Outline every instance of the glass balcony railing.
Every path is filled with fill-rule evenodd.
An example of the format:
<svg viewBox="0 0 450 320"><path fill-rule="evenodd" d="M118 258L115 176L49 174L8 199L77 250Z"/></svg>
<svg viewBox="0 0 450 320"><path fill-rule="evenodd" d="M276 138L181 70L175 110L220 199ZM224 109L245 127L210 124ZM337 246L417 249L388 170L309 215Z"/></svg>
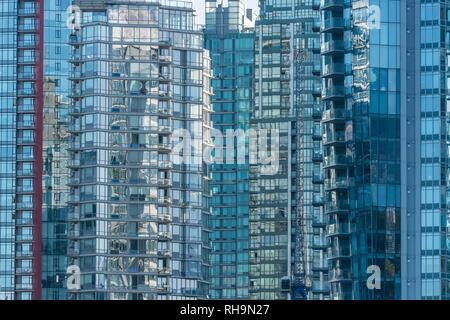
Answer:
<svg viewBox="0 0 450 320"><path fill-rule="evenodd" d="M343 76L345 72L345 67L344 63L326 63L325 65L324 63L322 75L325 77L338 76Z"/></svg>
<svg viewBox="0 0 450 320"><path fill-rule="evenodd" d="M341 120L345 120L345 110L343 109L339 109L333 108L331 109L325 110L323 113L322 120L326 122L326 121Z"/></svg>
<svg viewBox="0 0 450 320"><path fill-rule="evenodd" d="M330 247L327 252L328 254L328 258L350 257L350 248L348 247L339 247L333 246L335 247Z"/></svg>
<svg viewBox="0 0 450 320"><path fill-rule="evenodd" d="M321 53L324 54L336 52L340 52L344 50L344 41L342 40L328 40L330 41L326 41L321 44Z"/></svg>
<svg viewBox="0 0 450 320"><path fill-rule="evenodd" d="M343 18L339 17L331 17L333 18L329 18L322 20L322 26L321 24L322 31L330 31L338 29L342 29L344 26L344 22Z"/></svg>
<svg viewBox="0 0 450 320"><path fill-rule="evenodd" d="M346 139L345 132L341 131L334 131L334 132L326 134L323 137L323 142L324 144L337 143L342 143L346 142ZM330 157L335 159L339 156L333 156L335 157ZM329 156L327 160L331 160Z"/></svg>
<svg viewBox="0 0 450 320"><path fill-rule="evenodd" d="M331 224L327 225L327 235L330 236L342 234L346 234L350 231L349 230L348 224L340 223L338 224Z"/></svg>
<svg viewBox="0 0 450 320"><path fill-rule="evenodd" d="M344 154L331 154L333 155L325 156L324 159L324 166L328 167L331 166L344 166L348 164L349 160L349 158Z"/></svg>
<svg viewBox="0 0 450 320"><path fill-rule="evenodd" d="M343 97L345 93L344 86L338 85L337 86L333 86L325 88L322 91L322 98L324 99L328 99L340 97Z"/></svg>
<svg viewBox="0 0 450 320"><path fill-rule="evenodd" d="M344 5L344 0L320 0L320 6L322 10L327 9L334 8L339 7L337 8L342 8Z"/></svg>
<svg viewBox="0 0 450 320"><path fill-rule="evenodd" d="M349 208L349 206L348 202L344 201L338 201L334 202L326 202L325 205L325 210L328 214L329 213L340 211L346 212Z"/></svg>

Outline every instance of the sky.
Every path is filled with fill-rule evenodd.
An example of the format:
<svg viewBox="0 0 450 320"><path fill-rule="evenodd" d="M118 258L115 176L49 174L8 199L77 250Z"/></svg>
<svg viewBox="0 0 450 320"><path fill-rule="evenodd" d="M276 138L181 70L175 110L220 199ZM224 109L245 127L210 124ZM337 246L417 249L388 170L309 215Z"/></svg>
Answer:
<svg viewBox="0 0 450 320"><path fill-rule="evenodd" d="M205 1L203 0L191 0L193 4L193 6L197 13L197 17L196 20L197 24L204 24L204 15ZM246 0L247 5L246 8L251 8L255 10L258 8L258 0ZM225 2L228 0L222 0ZM220 0L218 0L219 3Z"/></svg>

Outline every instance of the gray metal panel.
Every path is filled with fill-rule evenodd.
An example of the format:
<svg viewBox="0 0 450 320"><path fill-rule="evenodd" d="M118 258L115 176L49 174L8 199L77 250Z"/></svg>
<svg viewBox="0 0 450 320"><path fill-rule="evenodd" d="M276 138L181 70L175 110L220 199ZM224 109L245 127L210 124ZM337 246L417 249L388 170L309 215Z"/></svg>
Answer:
<svg viewBox="0 0 450 320"><path fill-rule="evenodd" d="M401 258L401 282L402 300L408 300L421 299L420 246L420 187L421 183L420 150L420 33L420 2L416 0L401 1L401 22L404 27L401 31L401 157Z"/></svg>

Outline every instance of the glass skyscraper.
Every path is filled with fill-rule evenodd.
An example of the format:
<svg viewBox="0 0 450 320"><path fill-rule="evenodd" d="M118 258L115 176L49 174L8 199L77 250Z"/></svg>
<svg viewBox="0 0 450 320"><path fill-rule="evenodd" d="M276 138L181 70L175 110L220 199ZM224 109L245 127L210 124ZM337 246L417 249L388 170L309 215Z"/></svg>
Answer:
<svg viewBox="0 0 450 320"><path fill-rule="evenodd" d="M0 300L50 299L55 300L282 299L339 300L450 299L450 135L450 1L439 0L261 0L258 20L243 0L204 0L206 26L198 28L191 2L178 0L0 0ZM262 138L267 138L270 167L261 159ZM80 275L79 288L76 280L67 290L68 268ZM226 134L233 135L233 146Z"/></svg>
<svg viewBox="0 0 450 320"><path fill-rule="evenodd" d="M400 25L400 1L325 1L321 3L322 15L323 92L322 97L325 110L324 137L328 143L324 144L324 156L326 203L326 212L328 216L328 233L330 244L328 256L331 299L400 299L401 267L400 249L401 191L400 166L401 162L400 127L401 104ZM366 284L368 267L373 265L381 269L381 289L371 291Z"/></svg>
<svg viewBox="0 0 450 320"><path fill-rule="evenodd" d="M413 136L410 140L421 141L415 145L416 149L414 153L417 160L420 156L420 169L418 164L415 169L416 173L415 180L420 189L420 194L418 187L414 195L414 203L421 209L416 211L416 229L420 221L420 239L416 239L416 248L420 247L420 276L416 272L417 278L415 285L416 289L420 286L420 296L413 296L419 299L450 299L450 235L449 188L450 184L449 155L449 122L448 118L450 109L449 89L450 43L450 3L446 1L433 1L428 3L424 2L411 7L414 11L416 32L415 41L408 44L418 52L414 57L415 65L414 73L415 92L421 94L414 99L416 119L414 123ZM418 262L416 268L419 268Z"/></svg>
<svg viewBox="0 0 450 320"><path fill-rule="evenodd" d="M68 164L68 151L70 140L68 129L70 119L69 114L70 101L68 97L70 90L70 65L71 49L68 43L71 30L69 22L71 1L64 1L45 1L44 6L45 19L44 28L44 85L43 93L44 97L43 138L43 148L42 152L43 170L42 182L43 186L42 231L42 299L57 300L66 299L67 243L67 226L68 208L67 203L69 191L68 180L69 171Z"/></svg>
<svg viewBox="0 0 450 320"><path fill-rule="evenodd" d="M255 97L250 120L250 128L276 131L279 136L279 144L272 140L272 154L278 150L279 166L277 173L265 174L260 164L250 165L250 215L249 219L250 233L250 298L255 299L304 299L308 296L324 300L327 293L325 227L322 197L321 156L320 54L319 1L260 1L260 16L256 23L255 40Z"/></svg>
<svg viewBox="0 0 450 320"><path fill-rule="evenodd" d="M234 154L233 163L214 163L211 168L212 174L211 188L212 192L212 199L211 242L212 246L211 259L211 299L243 299L248 298L248 243L249 186L248 141L243 145L235 141L235 146L227 146L227 130L232 130L233 134L241 130L247 134L249 127L249 118L251 106L253 99L253 79L254 35L252 27L252 10L245 11L245 3L241 0L229 1L227 6L223 6L215 0L206 2L205 47L210 51L212 62L214 96L212 101L213 105L212 123L214 128L220 131L223 135L224 149L226 153L230 152ZM242 151L237 148L245 148L245 163L238 163L237 154Z"/></svg>
<svg viewBox="0 0 450 320"><path fill-rule="evenodd" d="M329 259L329 276L332 299L444 299L448 297L448 251L449 247L447 202L448 174L448 126L447 122L448 100L448 3L438 1L332 1L322 0L321 4L322 16L322 59L324 122L325 209L328 217ZM382 272L380 288L370 288L366 281L375 266Z"/></svg>
<svg viewBox="0 0 450 320"><path fill-rule="evenodd" d="M0 135L0 278L0 299L5 300L15 299L20 300L39 299L41 295L41 273L42 187L43 94L43 47L44 5L43 1L1 1L0 20L1 47L0 78L0 110L1 114Z"/></svg>
<svg viewBox="0 0 450 320"><path fill-rule="evenodd" d="M209 166L203 160L204 143L209 143L211 79L209 55L203 49L202 31L196 27L191 2L161 1L144 3L140 1L76 2L82 11L81 26L71 37L72 48L71 131L69 238L69 264L79 266L81 273L81 287L69 290L69 299L114 299L127 300L207 298L209 292L209 223L210 215ZM175 152L171 152L181 141L183 145L183 161L174 161Z"/></svg>
<svg viewBox="0 0 450 320"><path fill-rule="evenodd" d="M294 34L294 52L292 56L294 68L293 73L294 81L294 95L293 99L296 116L296 155L295 159L296 177L296 199L297 205L296 218L293 228L295 236L294 267L292 274L293 299L306 298L316 300L327 299L329 291L327 273L326 218L324 214L322 160L323 162L321 120L322 116L321 91L320 20L319 1L296 3L294 9L301 18L293 30Z"/></svg>

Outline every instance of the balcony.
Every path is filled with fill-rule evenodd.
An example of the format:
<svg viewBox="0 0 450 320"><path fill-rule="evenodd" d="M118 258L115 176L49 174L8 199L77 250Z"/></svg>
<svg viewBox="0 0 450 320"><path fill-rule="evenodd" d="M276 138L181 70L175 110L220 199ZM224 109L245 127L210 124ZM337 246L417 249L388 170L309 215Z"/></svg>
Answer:
<svg viewBox="0 0 450 320"><path fill-rule="evenodd" d="M313 271L328 271L328 266L326 261L313 261L312 268Z"/></svg>
<svg viewBox="0 0 450 320"><path fill-rule="evenodd" d="M33 236L31 234L28 234L24 235L16 235L16 241L21 242L28 242L33 241Z"/></svg>
<svg viewBox="0 0 450 320"><path fill-rule="evenodd" d="M326 222L323 214L317 215L316 213L312 218L312 227L315 228L324 228L326 226Z"/></svg>
<svg viewBox="0 0 450 320"><path fill-rule="evenodd" d="M17 91L17 95L20 96L34 96L35 92L34 88L18 88Z"/></svg>
<svg viewBox="0 0 450 320"><path fill-rule="evenodd" d="M323 184L324 180L322 176L319 174L314 174L312 178L312 183L315 184Z"/></svg>
<svg viewBox="0 0 450 320"><path fill-rule="evenodd" d="M32 6L22 7L23 8L18 8L18 15L21 16L36 16L36 6L35 8L34 3L29 2L27 2L32 4Z"/></svg>
<svg viewBox="0 0 450 320"><path fill-rule="evenodd" d="M30 144L34 144L34 137L18 137L17 140L17 144L23 144L21 145Z"/></svg>
<svg viewBox="0 0 450 320"><path fill-rule="evenodd" d="M313 282L312 291L312 292L317 293L328 293L330 289L328 285L328 283L320 282Z"/></svg>
<svg viewBox="0 0 450 320"><path fill-rule="evenodd" d="M326 110L323 112L322 121L324 122L341 121L339 122L345 121L346 116L345 111L344 109L337 109L333 107L330 109Z"/></svg>
<svg viewBox="0 0 450 320"><path fill-rule="evenodd" d="M79 210L75 210L77 209L73 210L75 211L69 212L68 216L68 220L71 221L76 221L80 219L80 215ZM76 207L71 207L74 208Z"/></svg>
<svg viewBox="0 0 450 320"><path fill-rule="evenodd" d="M329 269L329 280L330 282L335 281L351 281L352 279L352 275L350 270L335 269L331 269L330 271Z"/></svg>
<svg viewBox="0 0 450 320"><path fill-rule="evenodd" d="M330 17L332 18L328 18L321 21L322 22L321 26L322 32L339 32L343 31L344 25L344 21L342 17Z"/></svg>
<svg viewBox="0 0 450 320"><path fill-rule="evenodd" d="M32 273L33 271L31 267L18 267L16 268L15 269L15 273L17 274Z"/></svg>
<svg viewBox="0 0 450 320"><path fill-rule="evenodd" d="M315 20L312 25L312 31L315 32L320 32L321 26L320 21L317 21Z"/></svg>
<svg viewBox="0 0 450 320"><path fill-rule="evenodd" d="M342 10L344 6L344 0L320 0L320 9L323 10Z"/></svg>
<svg viewBox="0 0 450 320"><path fill-rule="evenodd" d="M36 58L33 56L18 56L17 59L18 63L21 64L35 64L36 62Z"/></svg>
<svg viewBox="0 0 450 320"><path fill-rule="evenodd" d="M158 203L161 204L166 205L170 205L172 202L171 198L167 196L166 197L162 197L158 198Z"/></svg>
<svg viewBox="0 0 450 320"><path fill-rule="evenodd" d="M327 236L333 236L344 235L349 233L349 229L348 224L340 223L338 224L333 224L327 225L326 232L327 230Z"/></svg>
<svg viewBox="0 0 450 320"><path fill-rule="evenodd" d="M164 250L162 250L158 251L158 256L165 258L170 258L172 256L172 252L168 249Z"/></svg>
<svg viewBox="0 0 450 320"><path fill-rule="evenodd" d="M161 73L160 72L159 77L160 82L170 82L172 81L172 77L171 77L170 73Z"/></svg>
<svg viewBox="0 0 450 320"><path fill-rule="evenodd" d="M342 154L331 154L333 155L325 156L324 159L324 167L338 167L340 166L344 167L348 165L349 161L349 157L346 156L348 155Z"/></svg>
<svg viewBox="0 0 450 320"><path fill-rule="evenodd" d="M350 256L350 248L348 247L329 247L327 251L329 260L330 259L347 258L351 257Z"/></svg>
<svg viewBox="0 0 450 320"><path fill-rule="evenodd" d="M321 141L322 139L322 134L321 127L318 125L316 125L313 127L312 138L315 141Z"/></svg>
<svg viewBox="0 0 450 320"><path fill-rule="evenodd" d="M31 218L19 218L14 221L16 221L16 225L33 225L33 219Z"/></svg>
<svg viewBox="0 0 450 320"><path fill-rule="evenodd" d="M313 119L320 120L322 117L322 108L320 106L316 106L313 108L312 115Z"/></svg>
<svg viewBox="0 0 450 320"><path fill-rule="evenodd" d="M81 164L79 159L71 159L73 160L69 160L68 163L68 167L72 168L77 167L79 167Z"/></svg>
<svg viewBox="0 0 450 320"><path fill-rule="evenodd" d="M16 284L15 288L17 289L15 290L32 290L33 288L32 284L31 283L29 284Z"/></svg>
<svg viewBox="0 0 450 320"><path fill-rule="evenodd" d="M312 249L326 249L328 246L327 240L326 242L325 239L319 238L314 238L312 244Z"/></svg>
<svg viewBox="0 0 450 320"><path fill-rule="evenodd" d="M72 133L75 133L80 131L81 130L80 125L79 123L71 123L70 125L69 123L68 131Z"/></svg>
<svg viewBox="0 0 450 320"><path fill-rule="evenodd" d="M79 230L69 230L67 235L69 239L70 238L78 238L80 235Z"/></svg>
<svg viewBox="0 0 450 320"><path fill-rule="evenodd" d="M20 185L16 186L16 192L19 193L33 193L33 187L31 186L23 186Z"/></svg>
<svg viewBox="0 0 450 320"><path fill-rule="evenodd" d="M344 214L348 213L349 207L349 205L347 201L338 201L334 202L326 202L325 205L325 212L328 214L340 213L344 213Z"/></svg>
<svg viewBox="0 0 450 320"><path fill-rule="evenodd" d="M25 104L22 99L22 101L19 101L17 107L17 112L26 113L33 113L34 111L34 104L32 103L27 103Z"/></svg>
<svg viewBox="0 0 450 320"><path fill-rule="evenodd" d="M77 34L71 34L69 38L69 44L72 45L76 46L80 45L80 40Z"/></svg>
<svg viewBox="0 0 450 320"><path fill-rule="evenodd" d="M70 256L79 255L80 253L80 249L76 247L72 247L71 249L70 246L67 250L67 254Z"/></svg>
<svg viewBox="0 0 450 320"><path fill-rule="evenodd" d="M73 178L69 178L67 184L68 186L72 186L79 185L80 183L80 179L76 177L71 177Z"/></svg>
<svg viewBox="0 0 450 320"><path fill-rule="evenodd" d="M32 161L34 157L33 154L23 153L17 153L16 158L16 160L21 161Z"/></svg>
<svg viewBox="0 0 450 320"><path fill-rule="evenodd" d="M19 39L17 43L18 48L22 49L29 48L35 48L36 46L36 40L32 39L32 40Z"/></svg>
<svg viewBox="0 0 450 320"><path fill-rule="evenodd" d="M312 201L312 205L316 207L322 206L324 203L324 201L323 196L318 195L314 195Z"/></svg>
<svg viewBox="0 0 450 320"><path fill-rule="evenodd" d="M312 157L312 161L316 163L319 163L323 161L323 156L321 151L314 151Z"/></svg>
<svg viewBox="0 0 450 320"><path fill-rule="evenodd" d="M29 177L34 175L34 172L29 170L17 170L16 176L17 175L19 177Z"/></svg>
<svg viewBox="0 0 450 320"><path fill-rule="evenodd" d="M158 185L162 187L170 187L172 184L171 179L159 179L158 181Z"/></svg>
<svg viewBox="0 0 450 320"><path fill-rule="evenodd" d="M21 32L36 32L36 24L34 23L31 23L27 24L19 24L18 27L18 31Z"/></svg>
<svg viewBox="0 0 450 320"><path fill-rule="evenodd" d="M342 40L330 40L323 42L321 45L321 53L322 55L341 54L344 52L344 41Z"/></svg>
<svg viewBox="0 0 450 320"><path fill-rule="evenodd" d="M158 235L158 240L163 241L168 241L172 239L172 236L170 232L159 232Z"/></svg>
<svg viewBox="0 0 450 320"><path fill-rule="evenodd" d="M312 7L315 11L316 10L320 9L321 3L321 1L319 0L313 0L312 5Z"/></svg>
<svg viewBox="0 0 450 320"><path fill-rule="evenodd" d="M159 161L158 163L158 167L164 169L171 169L173 166L172 162L167 160L168 161Z"/></svg>
<svg viewBox="0 0 450 320"><path fill-rule="evenodd" d="M335 131L328 134L325 134L323 137L323 143L324 145L331 144L342 144L346 142L346 138L345 133L344 131Z"/></svg>
<svg viewBox="0 0 450 320"><path fill-rule="evenodd" d="M16 257L19 258L27 258L32 256L33 255L31 251L25 251L17 250L15 253Z"/></svg>
<svg viewBox="0 0 450 320"><path fill-rule="evenodd" d="M326 179L325 178L324 186L326 190L344 189L348 189L349 185L350 187L349 179L342 177L344 178Z"/></svg>
<svg viewBox="0 0 450 320"><path fill-rule="evenodd" d="M323 78L340 77L344 77L345 71L345 67L344 63L339 63L335 62L337 63L328 63L324 64L323 68L322 75Z"/></svg>
<svg viewBox="0 0 450 320"><path fill-rule="evenodd" d="M172 131L172 127L169 125L159 125L158 128L158 133L163 134L170 134Z"/></svg>
<svg viewBox="0 0 450 320"><path fill-rule="evenodd" d="M162 64L167 64L172 62L172 57L169 55L160 55L159 58L159 62Z"/></svg>
<svg viewBox="0 0 450 320"><path fill-rule="evenodd" d="M18 75L18 79L21 80L34 80L35 78L35 73L31 72L19 72Z"/></svg>
<svg viewBox="0 0 450 320"><path fill-rule="evenodd" d="M345 95L345 91L344 86L340 85L337 85L329 87L323 89L322 92L322 99L326 100L329 99L343 99Z"/></svg>
<svg viewBox="0 0 450 320"><path fill-rule="evenodd" d="M170 275L171 273L171 269L166 267L162 267L164 268L159 268L158 270L158 274L163 275Z"/></svg>

